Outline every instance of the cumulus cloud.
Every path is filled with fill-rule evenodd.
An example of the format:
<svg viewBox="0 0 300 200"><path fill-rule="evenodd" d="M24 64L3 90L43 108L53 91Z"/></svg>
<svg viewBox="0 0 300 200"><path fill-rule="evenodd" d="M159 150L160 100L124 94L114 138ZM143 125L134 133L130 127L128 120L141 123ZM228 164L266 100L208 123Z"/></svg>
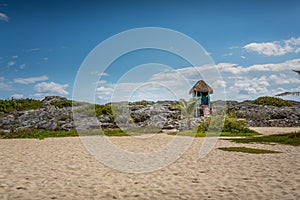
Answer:
<svg viewBox="0 0 300 200"><path fill-rule="evenodd" d="M9 19L7 15L3 13L0 13L0 21L8 21Z"/></svg>
<svg viewBox="0 0 300 200"><path fill-rule="evenodd" d="M15 65L17 63L14 61L10 61L7 63L7 67L11 67Z"/></svg>
<svg viewBox="0 0 300 200"><path fill-rule="evenodd" d="M5 80L7 80L3 77L0 77L0 90L12 90L12 86L8 84L7 84Z"/></svg>
<svg viewBox="0 0 300 200"><path fill-rule="evenodd" d="M249 66L240 66L236 64L228 63L221 63L217 65L218 69L222 72L228 72L236 75L241 74L243 74L251 72L276 72L295 69L300 69L300 59L293 59L295 60L290 60L280 63L275 63L277 64L272 63L266 64L257 64Z"/></svg>
<svg viewBox="0 0 300 200"><path fill-rule="evenodd" d="M16 99L20 99L24 97L24 95L22 94L14 94L10 97Z"/></svg>
<svg viewBox="0 0 300 200"><path fill-rule="evenodd" d="M20 69L24 69L26 66L26 64L21 64L19 67Z"/></svg>
<svg viewBox="0 0 300 200"><path fill-rule="evenodd" d="M28 49L24 51L29 52L39 51L41 49L39 48L31 48L33 49Z"/></svg>
<svg viewBox="0 0 300 200"><path fill-rule="evenodd" d="M248 79L250 78L244 77L236 81L233 86L232 86L228 89L234 90L238 90L238 93L241 94L256 94L254 95L260 94L264 94L268 92L268 91L267 87L271 85L270 84L267 80L267 77L265 76L261 76L263 77Z"/></svg>
<svg viewBox="0 0 300 200"><path fill-rule="evenodd" d="M102 87L97 88L96 91L97 92L102 95L111 95L113 91L113 88L101 86Z"/></svg>
<svg viewBox="0 0 300 200"><path fill-rule="evenodd" d="M40 77L36 77L22 78L15 78L14 81L15 83L24 84L28 84L37 82L42 81L48 80L48 77L46 76L38 76ZM21 66L20 67L21 69Z"/></svg>
<svg viewBox="0 0 300 200"><path fill-rule="evenodd" d="M90 73L92 74L90 75L94 75L102 77L103 76L109 76L109 74L105 72L94 71Z"/></svg>
<svg viewBox="0 0 300 200"><path fill-rule="evenodd" d="M221 80L215 80L217 81L213 82L212 87L221 87L225 88L227 83L225 81Z"/></svg>
<svg viewBox="0 0 300 200"><path fill-rule="evenodd" d="M284 55L288 53L293 52L298 53L299 51L300 41L300 37L296 38L292 37L291 39L280 41L267 42L257 43L250 43L244 46L243 48L249 51L253 51L267 56L279 56Z"/></svg>
<svg viewBox="0 0 300 200"><path fill-rule="evenodd" d="M134 81L134 76L132 79L117 83L109 83L105 81L99 81L96 93L98 99L105 101L140 100L144 99L159 100L166 99L173 100L182 98L187 99L191 97L188 93L189 90L195 82L201 79L205 80L214 89L213 100L224 99L224 93L230 99L238 100L253 99L263 95L274 95L281 91L292 91L296 89L300 82L299 75L291 70L294 69L300 69L300 58L279 63L257 64L248 66L244 66L233 63L221 63L214 65L208 65L175 69L163 70L160 72L152 74L149 79L146 79L142 82L138 81Z"/></svg>
<svg viewBox="0 0 300 200"><path fill-rule="evenodd" d="M277 84L281 85L282 84L289 84L298 83L298 84L300 83L300 79L293 77L287 76L286 74L282 74L276 75L274 74L269 76L269 80L270 80L276 83Z"/></svg>
<svg viewBox="0 0 300 200"><path fill-rule="evenodd" d="M68 84L60 84L53 82L42 82L37 84L36 84L34 88L38 93L56 94L61 95L66 95L70 94L65 90L68 88Z"/></svg>

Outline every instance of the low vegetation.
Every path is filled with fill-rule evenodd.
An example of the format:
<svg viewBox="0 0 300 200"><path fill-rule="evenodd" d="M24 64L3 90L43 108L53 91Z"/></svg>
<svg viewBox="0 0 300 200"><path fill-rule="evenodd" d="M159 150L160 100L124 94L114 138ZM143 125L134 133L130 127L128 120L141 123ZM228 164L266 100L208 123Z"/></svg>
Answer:
<svg viewBox="0 0 300 200"><path fill-rule="evenodd" d="M194 137L207 137L205 136L212 137L219 136L228 137L245 136L254 136L259 134L255 132L253 133L240 133L222 132L201 132L190 130L185 130L187 131L175 132L167 133L170 135L191 136Z"/></svg>
<svg viewBox="0 0 300 200"><path fill-rule="evenodd" d="M276 143L281 144L297 146L300 146L300 131L296 132L294 132L285 134L273 135L257 137L242 138L238 138L230 139L228 140L238 143L257 143L272 144Z"/></svg>
<svg viewBox="0 0 300 200"><path fill-rule="evenodd" d="M278 98L274 97L263 96L265 97L260 97L253 101L251 102L254 104L260 105L273 106L281 107L285 106L289 107L293 105L292 104L291 102Z"/></svg>
<svg viewBox="0 0 300 200"><path fill-rule="evenodd" d="M258 135L260 134L248 128L245 120L239 120L236 118L225 117L225 120L221 117L217 117L217 118L213 120L210 116L205 123L204 121L199 125L197 130L188 130L180 132L168 133L171 135L193 136L197 137L214 136L253 136ZM223 122L223 127L222 125Z"/></svg>
<svg viewBox="0 0 300 200"><path fill-rule="evenodd" d="M97 116L97 117L103 114L107 115L111 118L109 119L113 119L113 117L112 106L109 104L102 105L96 104L87 104L89 105L82 106L82 107L77 109L76 112L81 112L89 116Z"/></svg>
<svg viewBox="0 0 300 200"><path fill-rule="evenodd" d="M140 101L138 101L130 103L133 105L141 105L146 106L150 104L151 103L144 100Z"/></svg>
<svg viewBox="0 0 300 200"><path fill-rule="evenodd" d="M243 147L221 147L217 149L219 149L225 151L241 152L245 153L260 154L278 153L282 153L281 152L269 150L262 149L258 149Z"/></svg>
<svg viewBox="0 0 300 200"><path fill-rule="evenodd" d="M64 100L60 101L55 101L50 104L56 106L59 108L67 107L71 107L73 103L72 100Z"/></svg>
<svg viewBox="0 0 300 200"><path fill-rule="evenodd" d="M106 136L128 136L132 135L119 129L106 129L102 130L100 129L96 130L92 130L80 131L79 133L75 130L66 131L62 130L56 130L50 131L52 130L36 129L24 129L22 130L15 130L8 133L2 132L0 132L0 139L20 139L29 138L42 139L52 137L72 137L80 135L81 136L92 136L96 135L101 136L105 135Z"/></svg>
<svg viewBox="0 0 300 200"><path fill-rule="evenodd" d="M129 136L132 135L128 133L123 131L120 129L106 129L105 131L104 129L104 134L107 136Z"/></svg>
<svg viewBox="0 0 300 200"><path fill-rule="evenodd" d="M158 133L162 130L160 128L154 127L134 127L126 129L126 132L133 134L153 134Z"/></svg>
<svg viewBox="0 0 300 200"><path fill-rule="evenodd" d="M8 113L14 111L22 111L26 110L35 109L39 108L42 104L41 101L27 98L25 99L15 99L11 98L13 99L1 100L0 101L0 112Z"/></svg>
<svg viewBox="0 0 300 200"><path fill-rule="evenodd" d="M53 131L41 129L27 129L23 130L13 131L9 133L0 132L0 138L3 139L25 138L31 138L42 139L50 137L63 137L78 136L78 135L76 130L66 131L61 131L63 130L57 131Z"/></svg>

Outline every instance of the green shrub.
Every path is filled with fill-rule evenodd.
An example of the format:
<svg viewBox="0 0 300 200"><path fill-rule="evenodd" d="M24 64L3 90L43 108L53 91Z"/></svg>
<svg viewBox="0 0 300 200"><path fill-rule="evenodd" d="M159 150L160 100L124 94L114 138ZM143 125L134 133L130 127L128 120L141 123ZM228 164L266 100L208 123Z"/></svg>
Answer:
<svg viewBox="0 0 300 200"><path fill-rule="evenodd" d="M273 97L263 96L265 97L260 97L253 101L252 102L253 104L262 105L271 106L275 106L279 107L288 106L288 107L292 106L292 103L290 102L279 98Z"/></svg>
<svg viewBox="0 0 300 200"><path fill-rule="evenodd" d="M12 99L14 98L7 100L0 100L0 112L8 113L15 110L17 111L21 111L35 109L39 108L42 104L41 101L27 98L25 99Z"/></svg>
<svg viewBox="0 0 300 200"><path fill-rule="evenodd" d="M276 143L283 144L287 145L300 146L300 131L296 132L293 132L285 134L273 135L264 136L260 137L253 137L245 138L231 139L229 140L238 143L268 143L266 144L272 143Z"/></svg>
<svg viewBox="0 0 300 200"><path fill-rule="evenodd" d="M68 116L66 115L61 115L60 118L61 121L66 121L68 118Z"/></svg>
<svg viewBox="0 0 300 200"><path fill-rule="evenodd" d="M225 151L241 152L245 153L260 154L277 153L281 153L281 152L269 150L263 149L258 149L243 147L221 147L217 149L219 149Z"/></svg>
<svg viewBox="0 0 300 200"><path fill-rule="evenodd" d="M247 127L247 124L245 120L238 120L235 118L226 118L224 122L224 126L223 127L222 132L239 133L254 133L256 132L252 130Z"/></svg>
<svg viewBox="0 0 300 200"><path fill-rule="evenodd" d="M237 118L233 118L225 117L225 119L224 120L222 116L213 116L215 117L213 121L211 117L210 117L204 122L203 122L199 124L197 132L200 133L204 133L209 130L209 131L214 132L219 132L219 131L228 133L232 133L236 134L241 133L245 134L246 133L255 134L256 132L248 128L245 120L237 120ZM222 125L223 123L223 127Z"/></svg>
<svg viewBox="0 0 300 200"><path fill-rule="evenodd" d="M86 105L81 107L77 109L76 108L76 112L83 113L89 116L95 116L95 105L93 104L88 104Z"/></svg>
<svg viewBox="0 0 300 200"><path fill-rule="evenodd" d="M103 105L95 104L89 104L84 106L80 108L79 108L75 111L80 112L81 112L89 116L97 116L97 117L104 114L104 115L108 115L112 122L114 118L113 116L112 107L110 104Z"/></svg>
<svg viewBox="0 0 300 200"><path fill-rule="evenodd" d="M103 115L108 115L112 122L114 119L112 110L112 106L109 104L104 105L100 105L96 104L95 107L96 116L99 116L105 114Z"/></svg>
<svg viewBox="0 0 300 200"><path fill-rule="evenodd" d="M64 100L60 101L55 101L50 104L53 105L59 108L67 107L71 107L73 102L71 101L73 100Z"/></svg>
<svg viewBox="0 0 300 200"><path fill-rule="evenodd" d="M132 103L132 105L141 105L146 106L150 104L150 103L144 100L140 101L137 101Z"/></svg>

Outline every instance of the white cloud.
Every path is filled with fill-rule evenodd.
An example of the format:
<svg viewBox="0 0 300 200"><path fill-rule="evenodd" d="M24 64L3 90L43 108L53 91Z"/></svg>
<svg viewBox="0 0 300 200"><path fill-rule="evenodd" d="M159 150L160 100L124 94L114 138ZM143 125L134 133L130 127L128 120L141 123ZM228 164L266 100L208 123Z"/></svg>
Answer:
<svg viewBox="0 0 300 200"><path fill-rule="evenodd" d="M6 83L5 82L6 79L4 77L0 77L0 90L12 90L12 86Z"/></svg>
<svg viewBox="0 0 300 200"><path fill-rule="evenodd" d="M138 81L134 82L134 77L126 81L113 84L105 81L100 81L96 93L99 100L106 101L118 101L129 100L129 101L146 99L149 100L176 99L183 98L187 99L190 98L188 91L196 81L203 79L214 89L213 100L224 99L225 93L228 99L235 100L255 99L260 96L267 95L276 95L281 87L286 91L294 91L300 82L300 78L298 74L293 72L292 69L300 69L300 58L279 63L258 64L247 66L243 66L232 63L221 63L214 65L206 65L202 66L179 68L181 69L165 70L151 75L149 79L146 79L142 82Z"/></svg>
<svg viewBox="0 0 300 200"><path fill-rule="evenodd" d="M286 74L282 74L276 75L272 74L274 75L270 75L269 78L269 79L277 84L282 85L280 84L285 84L300 83L300 79L293 77L287 76Z"/></svg>
<svg viewBox="0 0 300 200"><path fill-rule="evenodd" d="M233 53L229 53L221 55L221 57L228 57L233 55Z"/></svg>
<svg viewBox="0 0 300 200"><path fill-rule="evenodd" d="M284 55L288 53L293 52L298 53L299 51L300 41L300 37L296 38L292 37L291 39L280 41L267 42L257 43L250 43L244 46L243 48L249 51L253 51L267 56L279 56Z"/></svg>
<svg viewBox="0 0 300 200"><path fill-rule="evenodd" d="M39 51L41 49L39 48L34 48L25 50L27 52Z"/></svg>
<svg viewBox="0 0 300 200"><path fill-rule="evenodd" d="M108 82L104 80L100 80L94 83L97 84L104 84Z"/></svg>
<svg viewBox="0 0 300 200"><path fill-rule="evenodd" d="M244 46L245 49L252 51L258 52L259 54L263 54L269 56L276 56L283 55L287 54L287 53L292 51L292 48L291 50L290 46L283 47L279 44L275 42L269 42L265 43L251 43Z"/></svg>
<svg viewBox="0 0 300 200"><path fill-rule="evenodd" d="M221 80L215 80L217 81L213 82L212 87L216 87L214 88L220 87L225 88L227 84L225 81Z"/></svg>
<svg viewBox="0 0 300 200"><path fill-rule="evenodd" d="M15 99L19 99L23 98L24 95L22 94L14 94L10 97Z"/></svg>
<svg viewBox="0 0 300 200"><path fill-rule="evenodd" d="M113 88L105 87L102 86L98 88L97 87L96 92L97 92L104 95L108 95L112 94Z"/></svg>
<svg viewBox="0 0 300 200"><path fill-rule="evenodd" d="M254 78L250 79L246 77L243 77L243 78L236 81L229 89L232 90L238 90L238 93L241 94L255 94L255 95L259 94L263 94L268 92L268 91L267 87L270 86L270 85L265 76L263 76L259 78Z"/></svg>
<svg viewBox="0 0 300 200"><path fill-rule="evenodd" d="M17 59L18 57L18 55L16 55L12 56L13 59Z"/></svg>
<svg viewBox="0 0 300 200"><path fill-rule="evenodd" d="M7 63L7 67L11 67L15 65L17 63L14 61L10 61Z"/></svg>
<svg viewBox="0 0 300 200"><path fill-rule="evenodd" d="M0 21L8 21L9 19L7 15L3 13L0 13Z"/></svg>
<svg viewBox="0 0 300 200"><path fill-rule="evenodd" d="M101 77L102 76L109 76L109 74L105 72L94 71L90 73L92 74L90 75L96 75Z"/></svg>
<svg viewBox="0 0 300 200"><path fill-rule="evenodd" d="M228 72L236 75L239 74L243 74L251 72L272 72L276 71L276 72L289 70L296 69L300 69L300 59L293 59L295 60L291 60L285 61L287 62L272 64L274 63L266 64L257 64L246 67L236 65L238 64L226 63L219 63L221 64L216 65L221 72Z"/></svg>
<svg viewBox="0 0 300 200"><path fill-rule="evenodd" d="M109 74L105 72L101 72L103 73L98 73L98 76L109 76Z"/></svg>
<svg viewBox="0 0 300 200"><path fill-rule="evenodd" d="M24 84L28 84L37 82L42 81L48 80L48 77L46 76L39 76L41 77L37 77L21 78L15 78L14 81L15 83Z"/></svg>
<svg viewBox="0 0 300 200"><path fill-rule="evenodd" d="M65 90L68 88L68 84L60 84L53 82L42 82L37 84L36 84L34 88L38 93L59 94L57 95L66 95L70 94Z"/></svg>
<svg viewBox="0 0 300 200"><path fill-rule="evenodd" d="M26 64L21 64L19 67L20 69L24 69L26 66Z"/></svg>

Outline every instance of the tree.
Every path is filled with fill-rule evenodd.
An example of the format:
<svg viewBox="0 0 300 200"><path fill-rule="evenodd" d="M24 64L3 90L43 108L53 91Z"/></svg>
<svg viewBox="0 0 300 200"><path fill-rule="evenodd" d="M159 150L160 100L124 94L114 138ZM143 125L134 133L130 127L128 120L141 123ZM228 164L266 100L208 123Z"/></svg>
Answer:
<svg viewBox="0 0 300 200"><path fill-rule="evenodd" d="M281 93L274 96L284 96L291 95L295 95L299 96L300 94L300 92L285 92ZM292 70L295 72L299 74L300 76L300 70Z"/></svg>
<svg viewBox="0 0 300 200"><path fill-rule="evenodd" d="M188 101L184 100L185 99L181 99L180 98L178 107L181 111L181 113L186 119L187 117L187 121L188 129L190 129L191 123L191 119L194 115L195 110L197 105L197 99L195 98L193 98Z"/></svg>

